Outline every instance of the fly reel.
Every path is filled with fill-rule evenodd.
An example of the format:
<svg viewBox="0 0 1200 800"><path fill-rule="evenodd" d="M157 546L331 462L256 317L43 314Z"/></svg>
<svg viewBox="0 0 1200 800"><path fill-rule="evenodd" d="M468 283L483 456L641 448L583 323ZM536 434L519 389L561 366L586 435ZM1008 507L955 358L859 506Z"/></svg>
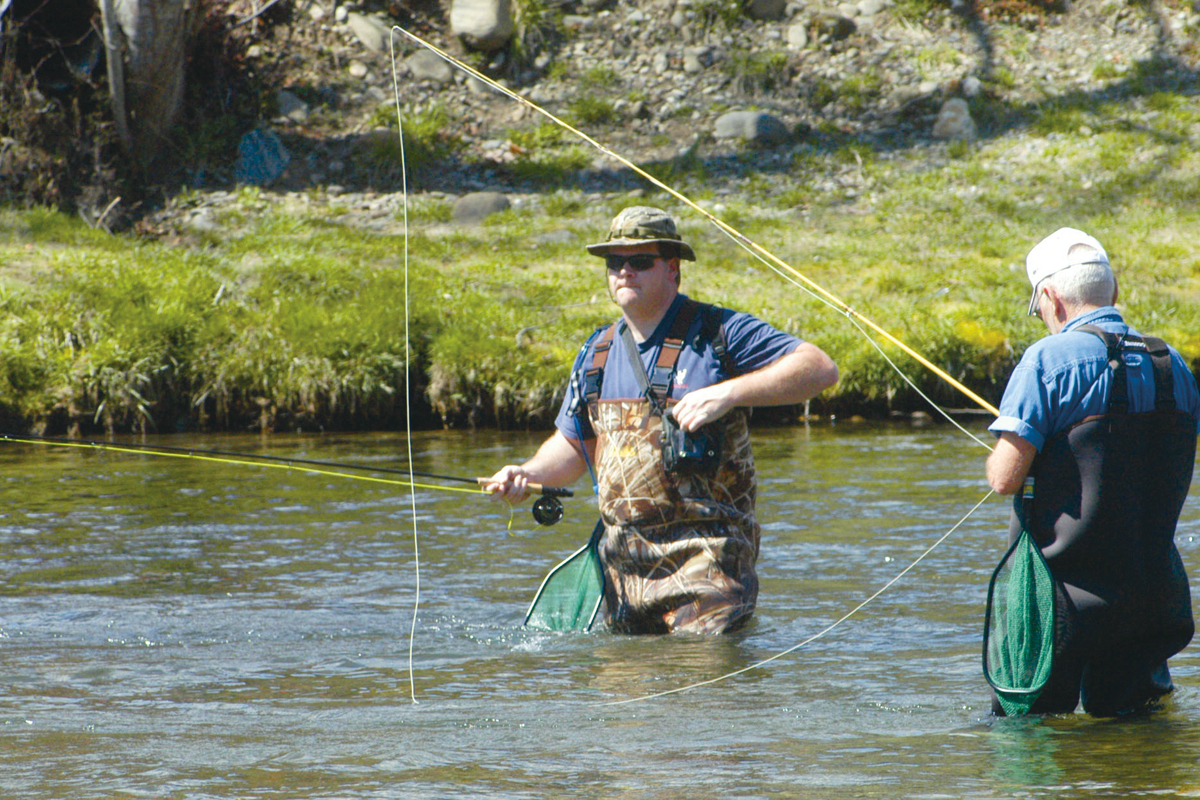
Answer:
<svg viewBox="0 0 1200 800"><path fill-rule="evenodd" d="M544 494L532 504L532 513L536 522L543 526L551 526L560 521L564 515L564 508L558 497Z"/></svg>

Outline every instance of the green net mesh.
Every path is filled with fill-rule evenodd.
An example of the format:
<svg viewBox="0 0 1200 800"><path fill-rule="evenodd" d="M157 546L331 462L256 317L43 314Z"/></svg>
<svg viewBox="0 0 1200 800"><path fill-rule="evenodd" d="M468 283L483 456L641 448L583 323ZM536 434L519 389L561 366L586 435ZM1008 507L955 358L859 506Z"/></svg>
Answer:
<svg viewBox="0 0 1200 800"><path fill-rule="evenodd" d="M603 597L603 579L596 546L602 527L599 523L589 542L553 569L545 578L527 613L524 626L537 629L555 631L587 630L591 628Z"/></svg>
<svg viewBox="0 0 1200 800"><path fill-rule="evenodd" d="M1055 586L1048 565L1029 533L1024 530L994 572L989 588L984 641L984 667L985 675L1005 712L1010 715L1027 714L1049 678L1053 662L1054 642Z"/></svg>

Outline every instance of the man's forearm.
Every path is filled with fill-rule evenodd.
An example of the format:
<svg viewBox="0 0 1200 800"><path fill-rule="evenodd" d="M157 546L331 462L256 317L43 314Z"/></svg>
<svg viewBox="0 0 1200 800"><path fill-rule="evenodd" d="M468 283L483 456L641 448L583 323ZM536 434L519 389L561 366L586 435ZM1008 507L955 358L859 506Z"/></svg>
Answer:
<svg viewBox="0 0 1200 800"><path fill-rule="evenodd" d="M829 356L814 345L806 342L801 344L796 350L762 369L729 380L731 405L744 407L790 405L805 402L836 383L838 379L837 367Z"/></svg>
<svg viewBox="0 0 1200 800"><path fill-rule="evenodd" d="M1002 432L995 448L986 463L986 477L991 488L999 494L1010 495L1018 491L1024 482L1037 452L1033 444L1021 437L1010 432Z"/></svg>
<svg viewBox="0 0 1200 800"><path fill-rule="evenodd" d="M521 465L530 480L548 486L566 486L578 479L586 470L586 462L580 445L570 440L558 430L544 442L533 456Z"/></svg>
<svg viewBox="0 0 1200 800"><path fill-rule="evenodd" d="M674 407L673 414L685 430L693 431L710 422L720 418L735 407L748 407L797 404L807 400L837 382L838 370L832 360L820 349L808 343L803 343L796 350L773 363L756 371L689 392Z"/></svg>

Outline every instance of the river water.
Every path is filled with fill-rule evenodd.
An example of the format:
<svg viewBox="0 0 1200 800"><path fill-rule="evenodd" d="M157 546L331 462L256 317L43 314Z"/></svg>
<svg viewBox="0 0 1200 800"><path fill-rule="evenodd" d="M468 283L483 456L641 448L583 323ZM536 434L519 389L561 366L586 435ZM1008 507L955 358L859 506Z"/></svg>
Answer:
<svg viewBox="0 0 1200 800"><path fill-rule="evenodd" d="M1040 719L992 719L980 665L981 625L987 580L1002 551L1008 505L994 496L892 586L828 632L790 654L728 680L659 698L605 705L716 678L771 657L830 627L911 565L984 497L983 449L953 428L840 424L758 430L754 444L762 480L759 507L764 529L759 610L749 628L727 637L619 637L607 633L555 634L522 630L523 613L545 571L586 539L595 517L586 497L566 501L566 519L554 528L538 528L524 505L511 518L505 506L472 493L423 490L416 495L416 552L410 494L399 486L273 468L7 443L0 448L0 798L36 798L819 798L1200 797L1200 660L1196 644L1171 661L1177 690L1161 712L1126 720L1095 720L1082 714ZM397 435L309 436L162 438L157 443L403 468L403 439ZM532 452L540 434L437 432L414 437L415 469L451 475L482 475ZM1186 506L1177 539L1189 574L1200 575L1200 496Z"/></svg>

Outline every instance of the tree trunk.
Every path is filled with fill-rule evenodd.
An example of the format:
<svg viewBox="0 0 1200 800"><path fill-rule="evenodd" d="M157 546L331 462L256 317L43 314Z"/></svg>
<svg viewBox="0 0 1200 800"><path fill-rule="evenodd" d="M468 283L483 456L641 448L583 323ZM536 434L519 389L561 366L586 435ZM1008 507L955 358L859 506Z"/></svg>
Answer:
<svg viewBox="0 0 1200 800"><path fill-rule="evenodd" d="M112 105L118 131L125 148L145 166L152 160L175 121L182 104L184 87L185 51L195 13L194 0L100 0L108 53L108 73L112 96Z"/></svg>

